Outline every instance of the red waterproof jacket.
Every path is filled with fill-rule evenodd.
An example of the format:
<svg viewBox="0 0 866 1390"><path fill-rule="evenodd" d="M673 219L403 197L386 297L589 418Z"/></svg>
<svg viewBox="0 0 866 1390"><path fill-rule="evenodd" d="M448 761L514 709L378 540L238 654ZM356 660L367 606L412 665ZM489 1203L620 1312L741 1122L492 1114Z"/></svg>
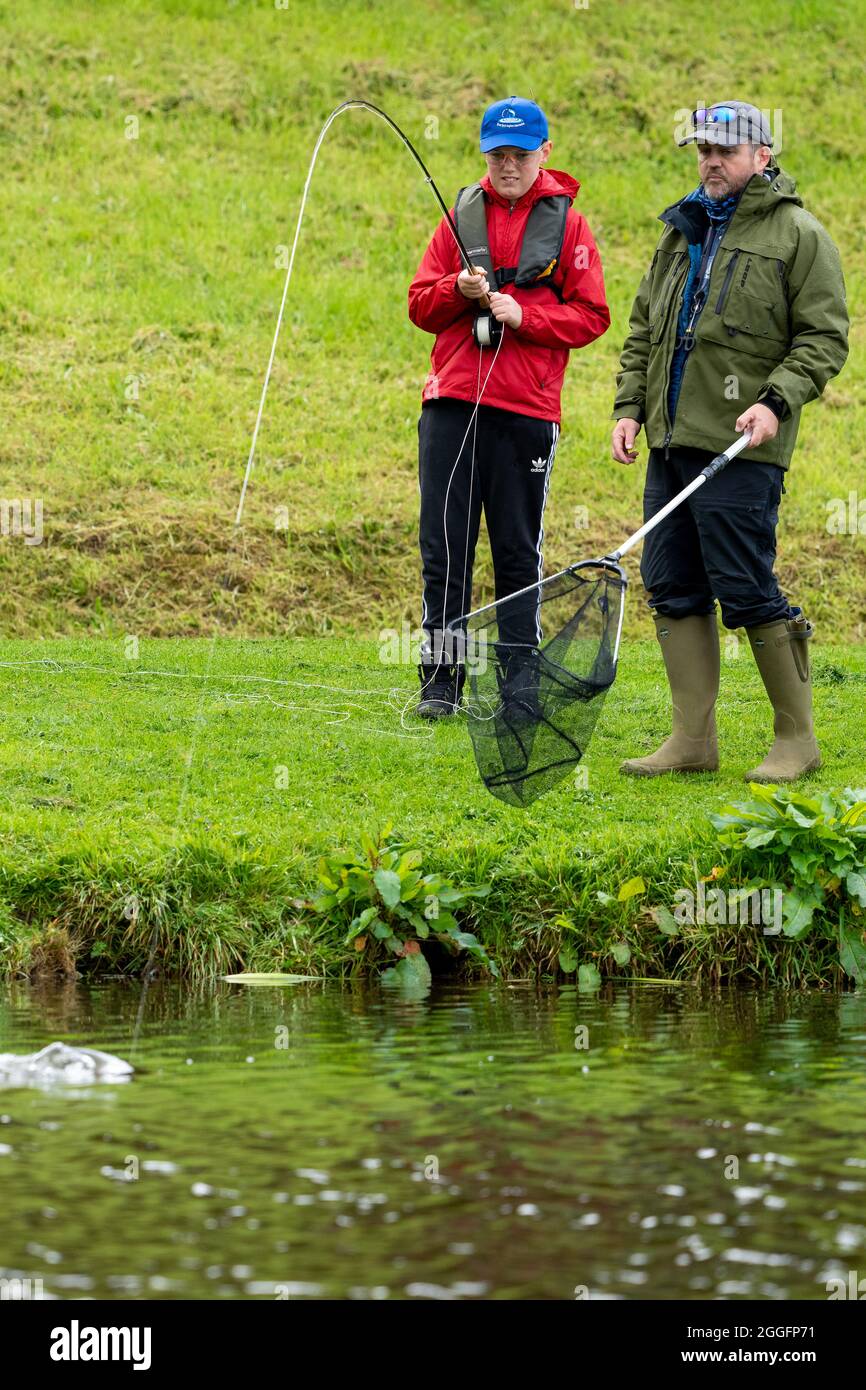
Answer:
<svg viewBox="0 0 866 1390"><path fill-rule="evenodd" d="M569 208L560 260L552 279L562 298L551 287L504 287L523 307L523 320L519 330L506 329L500 351L482 398L483 404L558 423L561 417L561 389L570 349L585 346L604 334L610 323L599 254L584 216ZM471 336L473 305L455 285L462 265L453 236L443 218L435 233L409 289L409 317L416 326L436 335L423 400L446 397L475 402L478 388L479 350ZM495 191L487 175L480 182L486 196L489 245L495 268L518 265L521 241L532 205L542 196L566 193L573 201L581 185L561 171L542 169L533 186L513 206ZM483 350L482 383L493 359L494 348Z"/></svg>

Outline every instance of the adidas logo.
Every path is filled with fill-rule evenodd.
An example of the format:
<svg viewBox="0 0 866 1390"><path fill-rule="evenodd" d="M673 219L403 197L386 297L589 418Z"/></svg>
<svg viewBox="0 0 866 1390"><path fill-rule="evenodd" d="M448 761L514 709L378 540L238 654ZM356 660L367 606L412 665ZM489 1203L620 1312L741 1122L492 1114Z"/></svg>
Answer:
<svg viewBox="0 0 866 1390"><path fill-rule="evenodd" d="M532 460L532 471L536 473L544 472L546 470L547 460L541 457Z"/></svg>

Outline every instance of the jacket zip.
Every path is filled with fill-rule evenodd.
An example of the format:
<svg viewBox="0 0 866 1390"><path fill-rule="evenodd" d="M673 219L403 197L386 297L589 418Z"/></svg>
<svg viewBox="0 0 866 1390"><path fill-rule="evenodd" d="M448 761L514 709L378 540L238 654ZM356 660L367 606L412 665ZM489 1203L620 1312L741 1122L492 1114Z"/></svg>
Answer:
<svg viewBox="0 0 866 1390"><path fill-rule="evenodd" d="M662 445L665 452L665 461L669 460L669 448L673 430L673 424L668 415L668 389L666 388L663 395L663 409L664 417L668 427ZM671 305L676 300L676 287L668 292L664 315L665 323L670 313ZM681 283L683 287L688 274L688 255L686 254ZM669 384L670 371L673 355L673 350L666 367L666 379Z"/></svg>
<svg viewBox="0 0 866 1390"><path fill-rule="evenodd" d="M740 254L739 250L735 250L728 265L723 283L715 309L715 314L721 314L728 294L735 267Z"/></svg>
<svg viewBox="0 0 866 1390"><path fill-rule="evenodd" d="M673 431L673 424L668 415L668 398L670 386L670 369L674 355L672 352L667 374L667 384L664 397L664 409L669 428L663 442L663 446L665 450L665 461L669 460L669 449ZM716 313L720 312L720 307L724 302L740 251L735 251L727 268L725 278L716 308ZM703 307L696 296L689 322L686 328L686 336L689 335ZM688 368L691 352L687 351L680 383L680 396L683 389L685 374ZM721 241L713 254L714 260L721 248Z"/></svg>

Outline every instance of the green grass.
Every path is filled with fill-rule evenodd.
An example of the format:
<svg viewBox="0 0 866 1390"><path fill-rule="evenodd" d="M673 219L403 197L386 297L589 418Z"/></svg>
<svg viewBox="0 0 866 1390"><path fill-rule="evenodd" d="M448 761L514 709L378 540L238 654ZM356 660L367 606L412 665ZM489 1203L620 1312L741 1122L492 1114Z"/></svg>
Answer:
<svg viewBox="0 0 866 1390"><path fill-rule="evenodd" d="M866 274L859 171L865 133L859 9L817 0L768 0L745 33L737 17L640 0L528 3L330 0L278 8L269 0L84 0L72 7L36 0L26 10L0 0L0 143L4 172L4 254L0 274L0 496L44 499L45 543L0 536L0 627L4 659L0 919L7 967L75 955L81 968L139 969L154 951L163 968L195 973L241 965L340 970L348 966L338 942L297 905L312 886L315 855L388 820L453 879L494 883L477 925L506 970L548 972L569 932L555 920L571 913L585 953L611 969L610 942L625 930L643 972L838 981L833 942L773 943L704 931L685 945L660 942L639 913L600 914L596 895L639 873L657 903L713 863L706 813L735 791L768 742L768 711L748 655L726 659L721 721L725 765L720 778L638 784L617 777L620 757L648 750L666 730L666 697L643 603L629 603L623 670L592 747L586 788L565 787L523 815L494 802L477 783L465 729L400 725L413 675L377 661L381 631L418 623L416 420L431 342L406 319L406 290L438 214L407 153L379 121L354 111L333 127L317 168L238 550L230 533L283 282L278 250L290 242L311 146L327 112L350 95L381 103L418 143L446 195L481 173L476 127L485 104L517 87L549 110L555 165L581 179L580 203L602 250L613 320L609 334L571 361L564 398L564 427L546 521L547 570L608 549L639 522L642 472L608 460L612 387L631 299L658 237L657 212L696 182L693 153L673 146L675 111L736 93L783 114L783 163L841 248L852 306L862 302ZM827 534L827 503L863 486L863 321L856 317L846 371L805 414L779 528L779 579L818 626L816 699L829 785L860 784L865 648L864 536ZM476 598L488 597L491 571L481 541ZM140 638L140 661L125 659L124 637Z"/></svg>
<svg viewBox="0 0 866 1390"><path fill-rule="evenodd" d="M383 665L375 644L295 639L286 642L150 640L129 661L120 643L68 640L0 643L4 737L0 752L5 797L0 822L0 912L7 967L25 968L35 946L61 931L83 969L142 969L152 950L164 969L196 974L239 967L342 971L351 963L340 937L302 907L315 883L316 858L323 851L356 845L360 831L392 824L404 841L424 851L424 864L461 884L491 883L493 893L477 906L472 924L506 970L521 974L553 972L564 941L615 972L610 946L624 936L634 951L629 973L686 973L689 978L747 976L824 981L837 977L835 941L814 934L807 942L765 941L754 928L696 929L668 943L645 915L649 905L672 905L674 890L710 872L720 858L706 814L746 791L742 778L770 743L770 711L749 653L729 654L724 664L719 719L723 765L720 775L633 781L617 774L622 756L649 751L669 729L655 645L630 644L580 774L524 812L492 799L478 780L463 719L430 728L403 711L417 685L411 668ZM824 648L815 657L816 702L825 766L811 786L862 785L861 739L851 713L863 707L866 647ZM647 894L622 907L604 908L597 899L636 875L645 879Z"/></svg>
<svg viewBox="0 0 866 1390"><path fill-rule="evenodd" d="M611 546L640 521L641 472L612 464L608 447L613 381L632 296L658 236L657 212L695 183L694 153L673 146L674 112L731 89L784 116L782 161L840 245L853 306L863 301L864 273L859 162L865 134L858 6L767 0L744 46L738 18L687 10L670 0L496 5L441 0L235 3L224 0L85 0L71 8L37 0L26 8L0 3L0 41L6 78L0 101L0 141L4 165L4 256L0 279L0 381L5 409L0 461L3 496L44 498L46 539L39 548L0 542L0 622L6 635L364 634L418 619L415 425L431 340L407 323L406 288L438 216L435 204L403 147L375 117L352 111L331 130L317 169L249 498L243 558L228 561L230 531L283 281L276 250L290 241L309 153L325 114L350 94L381 102L418 143L447 195L480 173L476 125L486 102L516 87L533 92L551 115L555 164L583 181L579 201L601 246L614 319L608 335L572 359L564 400L564 429L547 518L547 570ZM827 502L861 486L863 474L863 323L857 319L846 372L805 415L780 529L779 577L832 641L865 640L863 536L826 534ZM648 635L646 611L632 605L629 633ZM223 586L227 566L242 603L230 605ZM479 597L489 592L487 561L479 567ZM575 507L588 508L589 526L576 529Z"/></svg>

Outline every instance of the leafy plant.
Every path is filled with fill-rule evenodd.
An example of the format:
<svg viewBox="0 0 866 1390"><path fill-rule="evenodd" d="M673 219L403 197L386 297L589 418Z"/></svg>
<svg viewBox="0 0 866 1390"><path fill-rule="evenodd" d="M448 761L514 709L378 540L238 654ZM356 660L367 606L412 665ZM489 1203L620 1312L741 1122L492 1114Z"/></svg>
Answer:
<svg viewBox="0 0 866 1390"><path fill-rule="evenodd" d="M742 891L766 887L782 889L783 934L796 939L806 936L818 916L829 919L835 914L839 923L840 957L843 969L860 983L866 982L866 939L864 933L866 902L866 788L824 791L810 796L789 789L752 783L750 800L726 805L720 813L710 815L720 845L733 852L734 866L749 878Z"/></svg>
<svg viewBox="0 0 866 1390"><path fill-rule="evenodd" d="M360 851L332 854L319 859L318 878L324 890L310 905L314 911L346 928L345 944L359 953L374 950L377 942L384 951L401 959L395 970L386 972L382 982L390 984L417 982L427 968L419 942L434 938L454 952L465 950L497 976L498 969L474 934L463 930L454 914L473 900L488 895L487 885L459 888L438 873L422 873L423 852L397 841L389 825L374 837L367 833L360 835Z"/></svg>

